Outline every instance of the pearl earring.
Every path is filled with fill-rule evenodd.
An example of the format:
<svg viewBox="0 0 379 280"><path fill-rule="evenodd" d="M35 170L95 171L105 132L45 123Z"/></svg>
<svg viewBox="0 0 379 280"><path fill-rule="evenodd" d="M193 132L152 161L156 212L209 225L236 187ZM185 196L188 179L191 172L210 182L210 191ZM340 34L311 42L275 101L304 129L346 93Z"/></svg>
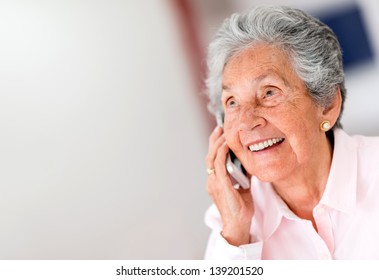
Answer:
<svg viewBox="0 0 379 280"><path fill-rule="evenodd" d="M331 128L331 125L329 121L328 120L324 120L320 125L320 128L321 130L326 132L327 131Z"/></svg>

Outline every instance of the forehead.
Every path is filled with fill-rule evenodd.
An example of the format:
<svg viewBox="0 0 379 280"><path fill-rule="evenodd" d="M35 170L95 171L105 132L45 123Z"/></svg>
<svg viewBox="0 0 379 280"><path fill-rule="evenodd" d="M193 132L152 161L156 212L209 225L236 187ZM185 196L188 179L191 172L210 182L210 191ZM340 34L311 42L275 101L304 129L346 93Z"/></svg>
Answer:
<svg viewBox="0 0 379 280"><path fill-rule="evenodd" d="M252 81L253 80L259 80L265 78L270 78L279 79L286 83L302 83L302 82L294 70L291 63L290 58L287 53L283 51L280 47L266 44L260 44L247 49L235 55L229 60L224 69L223 78L223 86L230 87L237 83L246 80Z"/></svg>

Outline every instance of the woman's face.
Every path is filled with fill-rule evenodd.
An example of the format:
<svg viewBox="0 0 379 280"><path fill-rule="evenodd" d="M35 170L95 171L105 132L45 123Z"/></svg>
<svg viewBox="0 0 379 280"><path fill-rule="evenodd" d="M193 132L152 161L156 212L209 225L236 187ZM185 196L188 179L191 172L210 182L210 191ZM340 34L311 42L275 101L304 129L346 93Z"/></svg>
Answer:
<svg viewBox="0 0 379 280"><path fill-rule="evenodd" d="M307 92L304 82L298 77L294 71L287 55L278 47L261 44L246 50L232 57L225 67L223 77L222 103L225 111L224 130L226 140L229 147L242 162L249 174L257 176L260 180L272 182L283 179L299 171L303 168L307 168L321 156L318 152L321 146L325 144L325 133L320 130L319 125L324 119L322 107L316 105Z"/></svg>

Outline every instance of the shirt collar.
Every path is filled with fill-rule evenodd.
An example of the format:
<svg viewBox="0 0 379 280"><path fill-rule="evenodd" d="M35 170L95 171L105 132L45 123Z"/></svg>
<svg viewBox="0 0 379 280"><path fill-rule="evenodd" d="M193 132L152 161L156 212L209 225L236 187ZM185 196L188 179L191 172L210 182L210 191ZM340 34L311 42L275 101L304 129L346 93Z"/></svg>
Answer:
<svg viewBox="0 0 379 280"><path fill-rule="evenodd" d="M301 219L290 210L286 204L276 192L273 187L271 183L259 181L256 177L252 177L251 186L256 206L255 212L254 216L262 226L261 238L264 240L270 237L279 226L283 217L288 219L295 220Z"/></svg>
<svg viewBox="0 0 379 280"><path fill-rule="evenodd" d="M354 210L356 203L357 170L357 153L358 151L357 146L353 139L342 130L340 129L334 129L334 137L335 141L331 166L325 190L319 204L323 204L331 208L350 214Z"/></svg>

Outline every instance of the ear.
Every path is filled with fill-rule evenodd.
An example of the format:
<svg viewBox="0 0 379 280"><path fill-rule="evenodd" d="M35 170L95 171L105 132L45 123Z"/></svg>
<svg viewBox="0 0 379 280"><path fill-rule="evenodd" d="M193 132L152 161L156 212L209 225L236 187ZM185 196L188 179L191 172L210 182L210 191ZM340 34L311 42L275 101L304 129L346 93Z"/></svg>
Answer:
<svg viewBox="0 0 379 280"><path fill-rule="evenodd" d="M331 104L326 108L325 107L322 113L322 116L324 120L329 120L331 124L331 126L332 128L335 124L340 114L341 110L342 98L339 86L336 90L336 93Z"/></svg>

